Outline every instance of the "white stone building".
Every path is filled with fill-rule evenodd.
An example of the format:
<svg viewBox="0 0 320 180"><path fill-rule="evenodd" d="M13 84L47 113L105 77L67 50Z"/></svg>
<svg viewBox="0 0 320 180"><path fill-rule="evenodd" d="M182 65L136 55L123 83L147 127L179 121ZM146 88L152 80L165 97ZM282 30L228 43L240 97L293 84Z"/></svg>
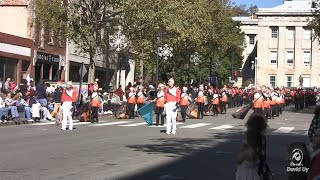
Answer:
<svg viewBox="0 0 320 180"><path fill-rule="evenodd" d="M291 87L297 87L299 84L299 77L303 76L303 86L308 87L319 86L320 78L320 61L317 60L320 56L319 42L316 40L312 41L312 30L309 30L308 23L312 15L312 0L285 0L282 5L272 8L259 8L254 17L235 17L234 20L241 22L241 28L246 35L246 42L245 46L243 67L244 81L247 79L254 79L254 72L252 64L256 58L256 77L258 85L267 85Z"/></svg>

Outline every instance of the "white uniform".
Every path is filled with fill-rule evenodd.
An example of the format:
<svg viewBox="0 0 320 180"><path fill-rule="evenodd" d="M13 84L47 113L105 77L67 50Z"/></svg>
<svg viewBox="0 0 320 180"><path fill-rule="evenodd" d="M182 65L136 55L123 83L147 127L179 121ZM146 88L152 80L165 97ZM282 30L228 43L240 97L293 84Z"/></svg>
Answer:
<svg viewBox="0 0 320 180"><path fill-rule="evenodd" d="M174 134L176 133L176 123L177 111L176 102L166 102L165 106L166 116L166 133L169 134L171 133ZM177 95L177 88L175 87L171 88L168 89L169 93L176 97Z"/></svg>
<svg viewBox="0 0 320 180"><path fill-rule="evenodd" d="M73 130L73 126L72 113L71 109L73 108L72 103L72 101L64 101L62 105L63 116L62 125L62 130L66 130L67 124L69 121L69 130ZM73 93L73 89L71 90L66 90L66 92L68 95L68 96L72 97Z"/></svg>

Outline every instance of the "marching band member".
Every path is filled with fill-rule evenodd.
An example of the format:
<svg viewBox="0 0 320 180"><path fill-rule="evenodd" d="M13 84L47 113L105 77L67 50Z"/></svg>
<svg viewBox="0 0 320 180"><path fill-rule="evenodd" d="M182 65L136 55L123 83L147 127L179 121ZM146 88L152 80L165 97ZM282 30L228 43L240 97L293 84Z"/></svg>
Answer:
<svg viewBox="0 0 320 180"><path fill-rule="evenodd" d="M203 119L204 102L205 100L204 91L203 86L200 86L199 89L198 96L196 100L198 107L198 119Z"/></svg>
<svg viewBox="0 0 320 180"><path fill-rule="evenodd" d="M165 94L165 98L166 122L167 126L166 130L166 134L171 134L169 133L175 134L176 132L176 125L177 111L180 101L181 94L180 90L176 87L174 87L174 79L172 78L168 80L169 87L166 91Z"/></svg>
<svg viewBox="0 0 320 180"><path fill-rule="evenodd" d="M212 102L211 100L213 107L213 116L218 116L218 112L219 100L218 90L216 90L218 89L214 90L213 97Z"/></svg>
<svg viewBox="0 0 320 180"><path fill-rule="evenodd" d="M256 91L254 95L254 103L253 107L254 109L254 113L264 114L263 113L263 100L262 89L261 87L257 87Z"/></svg>
<svg viewBox="0 0 320 180"><path fill-rule="evenodd" d="M269 119L271 118L271 100L269 88L265 94L266 99L265 99L263 103L264 113L268 120Z"/></svg>
<svg viewBox="0 0 320 180"><path fill-rule="evenodd" d="M160 125L159 124L159 116L161 116L161 126L165 125L164 124L165 113L164 111L165 97L164 99L165 94L164 89L165 89L165 85L161 83L158 85L158 89L157 98L155 99L156 103L156 126Z"/></svg>
<svg viewBox="0 0 320 180"><path fill-rule="evenodd" d="M281 105L282 97L280 93L280 90L278 89L276 89L277 98L276 100L277 112L276 111L277 115L278 118L281 113L282 115L282 110Z"/></svg>
<svg viewBox="0 0 320 180"><path fill-rule="evenodd" d="M99 96L98 91L98 86L93 86L93 91L91 95L90 108L91 106L91 123L95 123L94 122L98 123L99 119L98 121L98 113L99 109L102 105L102 102Z"/></svg>
<svg viewBox="0 0 320 180"><path fill-rule="evenodd" d="M137 98L137 108L139 109L144 105L145 101L144 89L143 86L139 86L139 91L138 91L136 96Z"/></svg>
<svg viewBox="0 0 320 180"><path fill-rule="evenodd" d="M226 108L226 104L228 103L228 96L227 91L228 93L227 89L226 84L222 90L221 95L221 113L222 115L224 111L225 115L227 110Z"/></svg>
<svg viewBox="0 0 320 180"><path fill-rule="evenodd" d="M189 105L189 102L190 98L188 94L187 93L188 89L185 85L182 90L184 91L181 94L180 108L181 110L182 122L185 122L187 113L187 109Z"/></svg>
<svg viewBox="0 0 320 180"><path fill-rule="evenodd" d="M74 89L70 80L66 85L66 89L63 90L62 96L61 98L63 114L62 126L61 130L65 131L67 126L68 121L69 123L69 130L73 130L73 126L72 113L73 106L76 101L77 97L77 93Z"/></svg>
<svg viewBox="0 0 320 180"><path fill-rule="evenodd" d="M127 106L129 119L135 119L135 113L134 113L136 102L135 92L135 88L134 87L130 87L129 90L130 91L128 95L127 102Z"/></svg>

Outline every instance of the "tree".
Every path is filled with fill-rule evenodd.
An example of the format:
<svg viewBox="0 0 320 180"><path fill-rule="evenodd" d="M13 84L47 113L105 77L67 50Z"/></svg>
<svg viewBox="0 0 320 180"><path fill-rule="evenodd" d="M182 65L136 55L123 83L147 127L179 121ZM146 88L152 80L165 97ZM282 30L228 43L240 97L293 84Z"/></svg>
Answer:
<svg viewBox="0 0 320 180"><path fill-rule="evenodd" d="M309 23L309 25L314 31L314 37L312 38L318 38L316 39L320 40L320 1L318 0L316 0L312 2L312 8L314 8L313 12L312 10L313 16L313 17Z"/></svg>
<svg viewBox="0 0 320 180"><path fill-rule="evenodd" d="M34 9L36 16L36 22L48 30L53 32L57 36L64 38L68 38L71 42L75 43L79 53L89 56L90 61L89 68L89 82L94 81L95 65L95 60L96 56L103 54L106 46L106 38L104 35L104 31L106 27L107 21L111 22L115 17L121 13L118 7L120 1L116 0L102 0L98 1L94 0L74 0L67 4L61 5L61 0L53 0L49 1L45 0L34 0ZM59 28L51 28L56 26Z"/></svg>

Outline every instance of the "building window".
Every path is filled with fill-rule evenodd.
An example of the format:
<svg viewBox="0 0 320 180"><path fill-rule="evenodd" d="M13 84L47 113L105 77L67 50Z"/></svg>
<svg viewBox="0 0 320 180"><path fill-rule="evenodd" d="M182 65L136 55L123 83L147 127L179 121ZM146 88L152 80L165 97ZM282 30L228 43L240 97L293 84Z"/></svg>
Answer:
<svg viewBox="0 0 320 180"><path fill-rule="evenodd" d="M311 52L309 51L303 51L303 63L306 64L310 64L311 60Z"/></svg>
<svg viewBox="0 0 320 180"><path fill-rule="evenodd" d="M304 28L304 39L306 40L310 40L311 38L311 29L308 28Z"/></svg>
<svg viewBox="0 0 320 180"><path fill-rule="evenodd" d="M250 45L254 45L255 43L255 35L249 35L249 43Z"/></svg>
<svg viewBox="0 0 320 180"><path fill-rule="evenodd" d="M289 88L293 87L293 75L286 75L286 86Z"/></svg>
<svg viewBox="0 0 320 180"><path fill-rule="evenodd" d="M289 64L292 64L294 61L294 51L290 51L292 50L286 52L287 63Z"/></svg>
<svg viewBox="0 0 320 180"><path fill-rule="evenodd" d="M276 85L276 75L270 75L269 78L269 82L274 88Z"/></svg>
<svg viewBox="0 0 320 180"><path fill-rule="evenodd" d="M290 40L294 39L295 29L294 27L288 27L287 30L287 38Z"/></svg>
<svg viewBox="0 0 320 180"><path fill-rule="evenodd" d="M278 38L278 28L276 27L272 27L271 30L271 38Z"/></svg>
<svg viewBox="0 0 320 180"><path fill-rule="evenodd" d="M270 51L270 63L272 64L276 64L277 62L277 51Z"/></svg>

